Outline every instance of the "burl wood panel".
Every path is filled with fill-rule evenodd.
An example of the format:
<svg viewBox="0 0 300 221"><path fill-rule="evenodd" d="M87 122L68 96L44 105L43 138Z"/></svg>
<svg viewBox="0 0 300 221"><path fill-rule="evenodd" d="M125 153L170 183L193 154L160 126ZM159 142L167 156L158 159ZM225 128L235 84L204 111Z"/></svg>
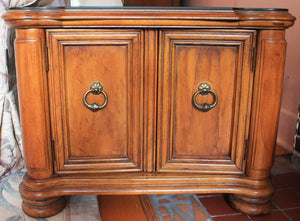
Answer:
<svg viewBox="0 0 300 221"><path fill-rule="evenodd" d="M143 64L142 59L143 49L143 33L138 30L100 30L96 31L82 30L69 30L65 31L49 30L47 34L48 40L50 67L49 73L50 103L53 118L51 122L53 130L53 137L57 163L56 173L82 170L86 172L142 170L142 118ZM93 112L83 104L83 94L90 89L90 84L98 80L103 86L108 98L107 104L103 109ZM86 102L102 104L105 96L89 93Z"/></svg>
<svg viewBox="0 0 300 221"><path fill-rule="evenodd" d="M255 32L199 30L164 30L160 34L161 45L158 84L158 159L158 171L176 171L180 170L189 171L213 172L227 173L231 172L242 173L244 166L243 154L245 153L245 145L248 138L249 112L250 108L253 74L251 67L251 61L255 39ZM207 112L203 112L194 107L192 99L197 90L198 85L203 82L209 83L218 96L218 102L216 106ZM197 104L208 103L213 103L214 98L211 94L206 96L197 95Z"/></svg>

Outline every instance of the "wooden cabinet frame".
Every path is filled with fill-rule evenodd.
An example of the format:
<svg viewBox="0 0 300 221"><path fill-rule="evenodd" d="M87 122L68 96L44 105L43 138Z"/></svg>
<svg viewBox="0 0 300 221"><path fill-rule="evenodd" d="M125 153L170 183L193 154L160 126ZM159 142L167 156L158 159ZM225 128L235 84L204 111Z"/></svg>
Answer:
<svg viewBox="0 0 300 221"><path fill-rule="evenodd" d="M65 204L64 196L75 194L155 194L178 193L230 193L230 204L239 211L253 215L266 214L271 208L271 197L274 190L271 184L270 176L277 131L286 47L285 29L293 25L295 18L283 9L200 9L128 8L58 9L16 9L8 11L3 17L8 24L16 28L16 39L15 43L17 76L19 91L21 121L23 133L24 150L27 172L20 186L20 190L23 200L23 209L28 215L36 217L47 217L55 214L64 208ZM101 157L93 161L92 149L88 149L87 157L77 148L70 154L67 148L68 144L62 140L69 136L61 128L69 113L59 105L69 105L66 100L64 75L58 76L66 70L71 70L73 66L68 64L66 69L59 69L63 58L59 57L58 53L63 44L71 44L75 42L86 45L113 43L116 35L120 44L127 49L120 49L114 53L121 53L138 51L139 55L126 63L132 65L131 78L123 78L131 90L126 92L130 106L134 106L134 112L128 114L135 131L127 139L137 142L126 153L133 152L132 158L127 157L126 162L132 165L131 169L123 165L120 161L112 166L113 156L103 166ZM209 82L221 97L233 96L233 108L223 114L219 111L221 117L233 116L234 127L233 140L239 147L231 145L229 149L217 149L217 157L227 156L236 165L218 167L214 160L209 161L210 170L204 170L202 157L178 159L173 158L171 147L163 144L171 139L166 129L172 127L174 96L174 62L184 65L184 55L178 55L181 60L174 59L174 47L179 44L186 44L187 40L198 46L190 52L205 55L206 50L232 56L230 61L242 71L227 71L228 76L236 81L234 89L230 89L228 93L219 89L226 87ZM101 60L101 52L92 47L89 53L93 53ZM81 142L81 131L72 137L78 139L76 144ZM206 161L213 152L194 152L192 154L205 153ZM79 107L76 111L79 117L85 116ZM184 149L176 149L182 156L186 153ZM228 141L227 132L222 132L224 139ZM214 46L211 50L200 45L209 45ZM66 164L71 164L71 170L67 169ZM69 159L73 155L81 159ZM207 66L199 61L203 67L214 67ZM86 70L78 66L79 71ZM68 102L73 97L68 95ZM114 84L107 82L104 86ZM229 49L223 45L231 45ZM169 166L168 161L175 164ZM228 62L223 59L226 67ZM133 45L139 45L139 50ZM195 64L186 62L189 66ZM220 107L225 104L220 101ZM167 93L169 98L163 97ZM88 127L82 123L84 129Z"/></svg>

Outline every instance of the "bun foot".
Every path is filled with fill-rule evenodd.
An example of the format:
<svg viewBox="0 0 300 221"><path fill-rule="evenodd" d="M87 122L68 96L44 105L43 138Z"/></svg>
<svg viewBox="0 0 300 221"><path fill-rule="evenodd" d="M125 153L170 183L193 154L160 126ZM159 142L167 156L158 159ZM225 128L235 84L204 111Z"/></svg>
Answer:
<svg viewBox="0 0 300 221"><path fill-rule="evenodd" d="M272 208L271 197L265 198L250 198L243 196L234 194L230 194L229 197L229 204L236 210L249 215L255 216L268 214Z"/></svg>
<svg viewBox="0 0 300 221"><path fill-rule="evenodd" d="M23 198L22 208L25 213L29 216L39 218L43 218L55 215L65 208L66 202L65 197L54 197L56 198L52 198L43 200L35 200L25 199Z"/></svg>

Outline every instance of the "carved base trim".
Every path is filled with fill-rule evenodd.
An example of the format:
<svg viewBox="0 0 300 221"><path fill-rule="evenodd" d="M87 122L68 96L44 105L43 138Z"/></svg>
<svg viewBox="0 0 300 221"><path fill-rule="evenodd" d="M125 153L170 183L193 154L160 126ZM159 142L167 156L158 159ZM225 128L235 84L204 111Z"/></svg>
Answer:
<svg viewBox="0 0 300 221"><path fill-rule="evenodd" d="M29 216L39 218L43 218L55 215L65 208L66 202L65 197L57 197L53 198L36 201L23 198L22 208L25 213Z"/></svg>
<svg viewBox="0 0 300 221"><path fill-rule="evenodd" d="M25 175L19 189L24 201L23 208L26 214L35 217L45 217L54 215L64 208L65 200L61 201L60 196L79 194L110 195L134 195L157 194L200 193L207 194L218 193L239 194L239 200L234 198L230 200L233 207L242 212L253 215L257 215L267 213L271 208L268 207L269 203L264 201L268 201L274 190L269 179L261 180L256 180L241 176L233 175L202 175L194 176L179 174L162 174L155 176L148 173L122 173L117 176L114 174L105 174L66 176L55 176L48 179L37 180ZM240 196L245 196L250 197L244 199Z"/></svg>
<svg viewBox="0 0 300 221"><path fill-rule="evenodd" d="M40 200L55 197L68 195L81 194L110 195L129 195L162 194L170 193L178 194L179 192L188 194L191 193L208 194L217 193L229 193L245 195L252 197L262 197L272 195L274 189L271 183L270 179L260 180L251 179L245 176L231 175L211 175L199 174L192 176L188 173L184 174L180 173L161 173L154 176L150 173L129 173L109 174L105 174L81 175L55 176L48 179L43 179L39 180L31 178L27 174L23 177L23 181L20 186L20 193L26 198Z"/></svg>
<svg viewBox="0 0 300 221"><path fill-rule="evenodd" d="M272 208L271 197L265 198L250 198L243 196L234 194L230 194L228 200L231 206L235 209L243 213L254 216L268 214Z"/></svg>

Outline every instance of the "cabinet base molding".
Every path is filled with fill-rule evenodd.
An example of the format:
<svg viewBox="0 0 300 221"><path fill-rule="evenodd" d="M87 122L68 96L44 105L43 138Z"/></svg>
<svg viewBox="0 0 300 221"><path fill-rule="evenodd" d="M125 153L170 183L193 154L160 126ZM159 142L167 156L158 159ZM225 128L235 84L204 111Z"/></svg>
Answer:
<svg viewBox="0 0 300 221"><path fill-rule="evenodd" d="M244 196L243 196L236 194L230 194L228 199L231 206L235 209L243 213L254 216L259 215L264 215L269 213L272 207L271 198L271 196L264 198L251 198Z"/></svg>
<svg viewBox="0 0 300 221"><path fill-rule="evenodd" d="M52 216L58 213L62 210L63 210L66 204L66 200L64 196L45 199L43 200L34 200L25 198L22 196L23 201L22 206L23 211L28 215L32 217L41 218Z"/></svg>
<svg viewBox="0 0 300 221"><path fill-rule="evenodd" d="M229 200L231 205L236 209L244 213L254 215L266 214L271 209L269 206L269 200L274 189L269 179L259 181L250 179L246 177L234 175L205 175L191 176L180 174L159 174L153 175L146 173L126 173L117 175L107 174L100 175L64 176L59 176L41 180L37 180L25 175L23 181L20 186L20 191L24 202L23 207L26 214L35 217L45 217L54 215L64 208L65 203L64 198L59 198L60 196L81 194L108 195L134 195L157 194L170 194L197 193L201 194L224 193L228 193L233 194Z"/></svg>

